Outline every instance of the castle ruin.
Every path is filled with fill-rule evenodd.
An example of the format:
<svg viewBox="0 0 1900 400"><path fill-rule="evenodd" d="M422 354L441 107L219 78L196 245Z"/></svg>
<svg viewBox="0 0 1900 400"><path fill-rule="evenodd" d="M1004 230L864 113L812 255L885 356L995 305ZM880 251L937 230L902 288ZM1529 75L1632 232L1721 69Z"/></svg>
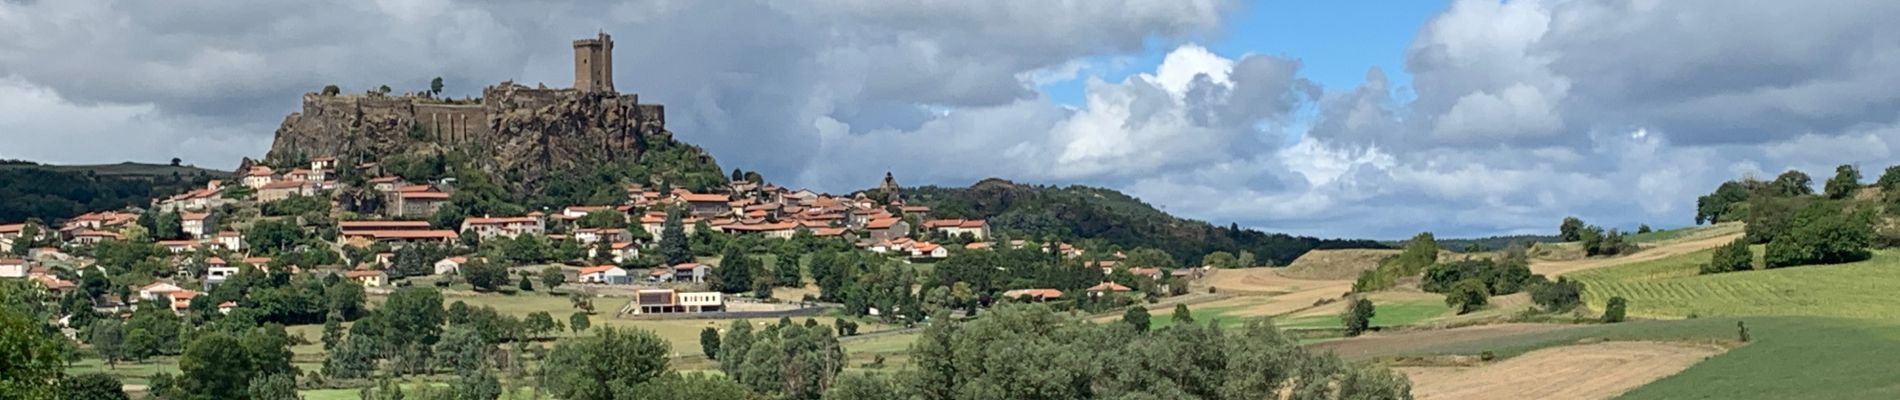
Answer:
<svg viewBox="0 0 1900 400"><path fill-rule="evenodd" d="M437 99L425 92L392 96L375 92L356 95L306 93L301 111L289 114L280 126L266 160L278 161L331 156L355 164L374 162L391 155L460 153L505 180L531 190L539 179L571 169L593 167L620 160L635 159L646 150L649 140L672 140L665 126L663 106L638 103L638 95L617 93L612 80L612 39L603 32L595 38L575 41L575 87L566 89L524 86L508 81L483 88L481 98L465 100Z"/></svg>
<svg viewBox="0 0 1900 400"><path fill-rule="evenodd" d="M612 60L612 52L614 44L610 35L600 32L596 38L576 40L573 42L575 75L575 81L573 86L576 90L594 92L614 92Z"/></svg>

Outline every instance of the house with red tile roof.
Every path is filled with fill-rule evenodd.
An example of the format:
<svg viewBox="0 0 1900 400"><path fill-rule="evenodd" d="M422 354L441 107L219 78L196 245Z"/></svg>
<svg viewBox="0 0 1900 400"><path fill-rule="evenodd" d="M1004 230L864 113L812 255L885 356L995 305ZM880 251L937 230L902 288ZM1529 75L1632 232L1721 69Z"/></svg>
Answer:
<svg viewBox="0 0 1900 400"><path fill-rule="evenodd" d="M1132 289L1114 282L1103 282L1084 290L1092 296L1098 296L1104 293L1123 293L1132 291Z"/></svg>
<svg viewBox="0 0 1900 400"><path fill-rule="evenodd" d="M537 216L511 217L494 217L485 216L466 218L461 225L460 232L475 232L478 237L484 240L496 237L514 238L523 235L544 235L546 229L544 220Z"/></svg>
<svg viewBox="0 0 1900 400"><path fill-rule="evenodd" d="M367 288L374 288L386 286L388 282L388 276L384 271L376 270L359 269L350 271L345 274L347 278L357 282L361 285Z"/></svg>
<svg viewBox="0 0 1900 400"><path fill-rule="evenodd" d="M1022 289L1010 290L1003 293L1001 297L1029 301L1043 301L1059 299L1063 296L1063 292L1057 289L1043 288L1038 288L1034 289Z"/></svg>
<svg viewBox="0 0 1900 400"><path fill-rule="evenodd" d="M579 273L577 280L582 283L608 284L611 285L624 285L632 283L631 278L626 270L614 265L602 265L598 266L582 268Z"/></svg>
<svg viewBox="0 0 1900 400"><path fill-rule="evenodd" d="M217 223L216 214L208 213L187 212L180 215L182 223L181 226L183 232L195 238L203 238L214 234Z"/></svg>

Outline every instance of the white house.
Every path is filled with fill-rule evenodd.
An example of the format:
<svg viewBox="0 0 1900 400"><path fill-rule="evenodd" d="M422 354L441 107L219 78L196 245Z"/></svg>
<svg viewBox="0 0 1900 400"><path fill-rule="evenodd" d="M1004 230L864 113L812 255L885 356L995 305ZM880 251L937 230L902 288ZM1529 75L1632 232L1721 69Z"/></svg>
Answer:
<svg viewBox="0 0 1900 400"><path fill-rule="evenodd" d="M434 263L434 274L439 275L450 273L459 273L461 268L467 261L467 257L457 256L445 258Z"/></svg>
<svg viewBox="0 0 1900 400"><path fill-rule="evenodd" d="M241 235L235 231L222 231L217 233L213 240L213 244L226 250L235 252L243 250L243 241Z"/></svg>
<svg viewBox="0 0 1900 400"><path fill-rule="evenodd" d="M138 293L140 299L148 301L155 300L162 296L170 296L174 293L186 291L185 289L169 283L161 282L155 282L139 289Z"/></svg>
<svg viewBox="0 0 1900 400"><path fill-rule="evenodd" d="M632 242L616 242L609 245L609 255L615 263L623 263L627 260L637 258L639 255L638 247ZM599 246L588 248L588 255L590 258L599 257Z"/></svg>
<svg viewBox="0 0 1900 400"><path fill-rule="evenodd" d="M545 225L539 216L527 216L525 217L467 217L460 227L461 232L475 232L482 239L487 239L495 237L503 237L514 238L521 235L541 235L545 233Z"/></svg>
<svg viewBox="0 0 1900 400"><path fill-rule="evenodd" d="M611 265L603 265L599 266L582 268L577 280L582 283L593 283L618 285L631 284L632 280L627 271L617 266Z"/></svg>
<svg viewBox="0 0 1900 400"><path fill-rule="evenodd" d="M0 278L24 278L28 276L29 268L26 260L22 259L0 259Z"/></svg>
<svg viewBox="0 0 1900 400"><path fill-rule="evenodd" d="M202 213L188 212L181 214L182 228L183 232L190 235L194 238L202 238L211 235L217 224L216 219L211 213Z"/></svg>
<svg viewBox="0 0 1900 400"><path fill-rule="evenodd" d="M248 171L247 171L241 181L243 186L253 189L258 189L274 181L274 172L271 168L264 166L254 166Z"/></svg>

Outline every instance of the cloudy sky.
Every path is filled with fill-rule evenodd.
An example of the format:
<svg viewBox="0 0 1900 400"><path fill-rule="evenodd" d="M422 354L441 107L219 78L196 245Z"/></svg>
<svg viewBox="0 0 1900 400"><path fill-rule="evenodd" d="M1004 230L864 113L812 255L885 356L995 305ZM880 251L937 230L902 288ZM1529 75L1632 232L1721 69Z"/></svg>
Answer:
<svg viewBox="0 0 1900 400"><path fill-rule="evenodd" d="M615 35L618 89L667 105L671 131L710 150L725 166L760 170L781 183L841 192L871 186L889 169L905 184L965 185L992 176L1033 183L1097 185L1120 189L1182 216L1267 230L1326 236L1400 238L1424 229L1451 236L1553 232L1560 216L1574 215L1609 226L1681 226L1692 222L1694 198L1726 179L1799 168L1823 180L1838 163L1858 164L1870 180L1891 163L1900 137L1900 44L1900 1L1817 2L1680 0L1538 1L1232 1L1220 0L900 1L895 0L528 2L495 0L207 1L0 0L0 157L59 163L161 162L175 156L200 166L234 169L240 156L262 156L282 116L299 108L298 95L333 83L355 92L383 84L414 91L441 75L454 95L471 95L500 80L571 85L571 41L603 30Z"/></svg>

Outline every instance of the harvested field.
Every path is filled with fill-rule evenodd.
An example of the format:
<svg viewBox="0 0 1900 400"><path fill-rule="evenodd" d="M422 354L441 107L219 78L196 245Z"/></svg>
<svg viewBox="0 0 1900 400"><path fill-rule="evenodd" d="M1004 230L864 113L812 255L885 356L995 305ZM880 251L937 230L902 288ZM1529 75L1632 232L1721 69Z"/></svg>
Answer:
<svg viewBox="0 0 1900 400"><path fill-rule="evenodd" d="M1314 250L1306 253L1295 260L1286 267L1279 270L1279 274L1288 278L1318 280L1348 280L1355 279L1364 271L1376 269L1382 259L1400 254L1401 250L1363 249L1342 249L1340 250Z"/></svg>
<svg viewBox="0 0 1900 400"><path fill-rule="evenodd" d="M1717 346L1654 342L1605 342L1593 344L1568 346L1539 350L1487 365L1472 367L1405 367L1396 369L1409 376L1413 383L1412 394L1418 399L1602 399L1615 397L1632 389L1684 370L1701 361L1725 351Z"/></svg>

